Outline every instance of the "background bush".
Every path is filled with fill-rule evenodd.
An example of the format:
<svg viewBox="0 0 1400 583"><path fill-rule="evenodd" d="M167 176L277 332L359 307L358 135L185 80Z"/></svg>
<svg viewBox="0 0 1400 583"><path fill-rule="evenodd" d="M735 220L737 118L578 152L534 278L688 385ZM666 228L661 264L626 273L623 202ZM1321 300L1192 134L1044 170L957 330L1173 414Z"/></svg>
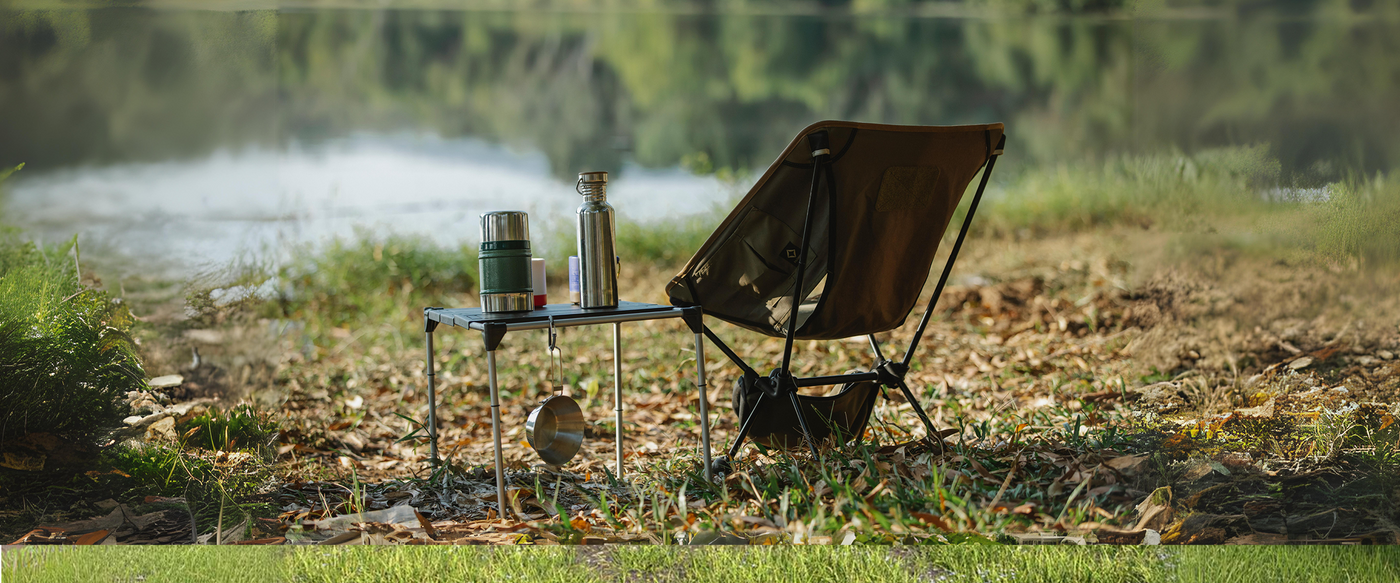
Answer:
<svg viewBox="0 0 1400 583"><path fill-rule="evenodd" d="M144 373L128 333L134 321L126 307L103 292L86 287L79 283L74 242L65 248L45 250L10 233L0 234L0 441L28 433L89 434L102 427L117 423L126 413L125 392L146 388Z"/></svg>

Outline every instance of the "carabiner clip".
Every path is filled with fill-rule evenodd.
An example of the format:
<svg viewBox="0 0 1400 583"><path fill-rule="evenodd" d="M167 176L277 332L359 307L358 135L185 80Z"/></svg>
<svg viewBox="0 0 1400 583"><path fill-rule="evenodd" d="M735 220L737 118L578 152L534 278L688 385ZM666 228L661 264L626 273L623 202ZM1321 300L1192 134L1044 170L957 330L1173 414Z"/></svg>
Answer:
<svg viewBox="0 0 1400 583"><path fill-rule="evenodd" d="M548 347L551 353L557 350L557 333L555 327L553 315L548 318L549 323L548 334Z"/></svg>
<svg viewBox="0 0 1400 583"><path fill-rule="evenodd" d="M550 357L550 371L552 391L562 394L564 375L563 376L562 354L557 345L557 332L554 323L554 318L549 316L548 343L548 349Z"/></svg>

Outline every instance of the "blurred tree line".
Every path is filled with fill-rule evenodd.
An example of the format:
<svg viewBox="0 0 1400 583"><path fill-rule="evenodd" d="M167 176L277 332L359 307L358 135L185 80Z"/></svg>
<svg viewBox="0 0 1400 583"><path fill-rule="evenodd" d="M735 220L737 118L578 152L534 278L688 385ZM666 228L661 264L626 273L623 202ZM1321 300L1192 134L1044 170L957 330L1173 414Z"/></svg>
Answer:
<svg viewBox="0 0 1400 583"><path fill-rule="evenodd" d="M1143 0L1138 8L1235 6L1238 19L1010 18L952 19L880 15L900 0L851 0L844 11L795 14L703 12L471 12L416 10L158 11L139 8L0 11L0 167L26 161L34 171L79 164L194 157L218 149L314 142L360 132L430 131L448 137L468 136L544 152L561 179L583 168L619 169L626 158L646 166L684 165L698 172L761 169L800 127L823 117L915 125L1006 121L1020 161L1039 164L1112 153L1269 143L1283 166L1283 181L1318 182L1400 166L1400 45L1396 0L1302 0L1277 4L1281 12L1253 15L1254 3ZM1129 6L1126 0L1043 0L1056 11ZM722 9L765 4L717 1L701 4Z"/></svg>

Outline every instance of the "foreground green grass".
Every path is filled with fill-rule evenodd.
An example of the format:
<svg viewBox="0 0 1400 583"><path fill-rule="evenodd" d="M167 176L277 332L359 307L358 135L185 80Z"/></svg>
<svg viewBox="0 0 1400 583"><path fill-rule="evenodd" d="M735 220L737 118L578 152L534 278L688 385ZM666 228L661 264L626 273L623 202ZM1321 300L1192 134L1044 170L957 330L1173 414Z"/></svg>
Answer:
<svg viewBox="0 0 1400 583"><path fill-rule="evenodd" d="M262 548L198 547L80 548L48 553L39 561L35 548L5 555L4 580L18 583L85 581L269 582L274 581L334 582L529 581L534 582L655 581L737 582L741 581L942 582L1012 581L1037 583L1102 582L1179 582L1184 583L1321 582L1386 583L1400 579L1400 549L1369 547L1226 547L1171 549L1156 547L1011 547L978 545L927 547L762 547L746 548L616 547L507 549L476 547L335 547Z"/></svg>
<svg viewBox="0 0 1400 583"><path fill-rule="evenodd" d="M32 547L4 553L4 580L8 583L50 582L80 582L95 581L119 583L142 581L150 582L227 583L262 583L287 580L282 549L226 547L167 546L163 547Z"/></svg>

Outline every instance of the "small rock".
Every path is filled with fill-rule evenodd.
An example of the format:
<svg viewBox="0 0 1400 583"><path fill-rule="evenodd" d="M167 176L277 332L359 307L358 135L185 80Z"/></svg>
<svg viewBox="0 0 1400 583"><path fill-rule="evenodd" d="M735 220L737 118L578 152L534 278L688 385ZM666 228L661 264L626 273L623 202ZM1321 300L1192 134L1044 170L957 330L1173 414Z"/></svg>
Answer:
<svg viewBox="0 0 1400 583"><path fill-rule="evenodd" d="M1374 357L1368 355L1366 356L1361 356L1357 358L1357 362L1359 365L1368 367L1373 366L1379 361Z"/></svg>
<svg viewBox="0 0 1400 583"><path fill-rule="evenodd" d="M146 433L146 441L152 441L159 440L176 441L175 424L175 420L168 416L166 416L148 426Z"/></svg>
<svg viewBox="0 0 1400 583"><path fill-rule="evenodd" d="M208 412L208 407L202 404L194 404L191 406L183 407L181 412L175 413L178 417L178 423L185 423L195 418Z"/></svg>
<svg viewBox="0 0 1400 583"><path fill-rule="evenodd" d="M1296 359L1289 363L1288 367L1292 370L1300 370L1309 366L1313 363L1313 357L1305 356L1300 358Z"/></svg>
<svg viewBox="0 0 1400 583"><path fill-rule="evenodd" d="M148 415L142 416L134 416L124 419L124 424L137 429L146 427L161 419L170 416L165 412L159 412Z"/></svg>
<svg viewBox="0 0 1400 583"><path fill-rule="evenodd" d="M161 405L149 398L145 398L132 404L132 411L138 415L150 415L150 413L159 413L164 410Z"/></svg>
<svg viewBox="0 0 1400 583"><path fill-rule="evenodd" d="M151 379L147 382L151 389L165 389L180 386L183 382L183 376L179 375L166 375Z"/></svg>
<svg viewBox="0 0 1400 583"><path fill-rule="evenodd" d="M1391 360L1395 358L1395 354L1390 351L1382 350L1377 353L1377 356L1385 360Z"/></svg>

